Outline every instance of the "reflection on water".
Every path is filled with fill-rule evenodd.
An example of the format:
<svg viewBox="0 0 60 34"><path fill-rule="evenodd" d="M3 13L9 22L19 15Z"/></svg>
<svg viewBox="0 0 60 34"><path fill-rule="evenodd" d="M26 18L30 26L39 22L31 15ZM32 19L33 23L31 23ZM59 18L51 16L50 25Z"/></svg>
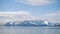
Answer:
<svg viewBox="0 0 60 34"><path fill-rule="evenodd" d="M60 34L60 27L21 27L17 26L13 27L14 26L8 27L4 26L0 26L0 34Z"/></svg>

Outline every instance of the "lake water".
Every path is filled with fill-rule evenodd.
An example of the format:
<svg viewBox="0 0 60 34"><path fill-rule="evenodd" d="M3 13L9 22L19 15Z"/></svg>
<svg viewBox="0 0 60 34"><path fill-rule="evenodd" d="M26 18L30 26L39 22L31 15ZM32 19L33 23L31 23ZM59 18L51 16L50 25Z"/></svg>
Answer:
<svg viewBox="0 0 60 34"><path fill-rule="evenodd" d="M11 27L5 26L0 26L0 34L60 34L60 27L28 27L16 26L9 26Z"/></svg>

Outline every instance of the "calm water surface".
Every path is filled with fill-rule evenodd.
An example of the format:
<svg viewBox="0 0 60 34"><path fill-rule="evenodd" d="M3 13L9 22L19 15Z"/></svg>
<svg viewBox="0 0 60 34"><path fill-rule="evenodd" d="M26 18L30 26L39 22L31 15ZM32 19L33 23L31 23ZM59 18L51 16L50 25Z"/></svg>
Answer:
<svg viewBox="0 0 60 34"><path fill-rule="evenodd" d="M0 26L0 34L60 34L60 27L27 27L15 26L16 27L10 26L11 27L4 26Z"/></svg>

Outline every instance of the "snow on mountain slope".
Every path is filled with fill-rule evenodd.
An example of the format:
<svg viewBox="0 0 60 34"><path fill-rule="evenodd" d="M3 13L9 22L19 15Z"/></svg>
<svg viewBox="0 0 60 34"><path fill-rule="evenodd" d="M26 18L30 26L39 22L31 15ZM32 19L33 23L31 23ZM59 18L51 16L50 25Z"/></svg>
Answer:
<svg viewBox="0 0 60 34"><path fill-rule="evenodd" d="M20 21L8 22L4 25L9 26L7 25L15 26L51 26L57 25L55 23L52 23L48 21L38 20L26 20L24 21ZM60 25L60 24L57 24L58 25Z"/></svg>

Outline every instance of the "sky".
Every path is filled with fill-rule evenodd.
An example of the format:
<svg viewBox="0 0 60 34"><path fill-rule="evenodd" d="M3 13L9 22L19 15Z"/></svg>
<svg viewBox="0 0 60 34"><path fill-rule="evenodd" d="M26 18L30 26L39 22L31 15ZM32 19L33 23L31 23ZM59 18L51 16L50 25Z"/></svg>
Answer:
<svg viewBox="0 0 60 34"><path fill-rule="evenodd" d="M3 23L8 21L12 21L25 20L37 20L35 19L40 20L46 20L52 22L60 23L60 0L0 0L0 22Z"/></svg>

